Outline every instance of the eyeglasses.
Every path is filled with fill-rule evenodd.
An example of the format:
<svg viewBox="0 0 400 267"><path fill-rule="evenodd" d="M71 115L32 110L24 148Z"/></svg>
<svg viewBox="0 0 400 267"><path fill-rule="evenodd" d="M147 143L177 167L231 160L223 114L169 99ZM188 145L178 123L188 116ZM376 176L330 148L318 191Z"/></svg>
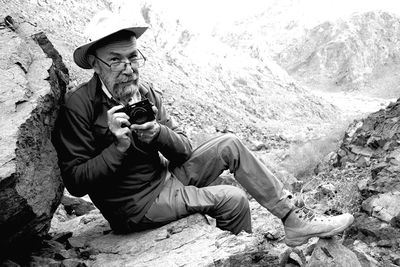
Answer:
<svg viewBox="0 0 400 267"><path fill-rule="evenodd" d="M126 64L129 64L131 67L132 68L136 67L137 68L143 67L145 65L146 57L139 51L141 50L137 50L139 53L138 57L131 59L129 59L129 62L123 61L117 61L110 64L109 64L94 54L92 55L107 66L114 72L120 72L126 69Z"/></svg>

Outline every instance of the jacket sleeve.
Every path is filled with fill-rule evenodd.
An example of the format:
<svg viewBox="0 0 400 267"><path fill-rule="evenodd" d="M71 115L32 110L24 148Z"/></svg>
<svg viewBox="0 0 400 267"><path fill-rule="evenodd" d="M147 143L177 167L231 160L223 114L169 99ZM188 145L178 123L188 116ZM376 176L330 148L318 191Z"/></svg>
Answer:
<svg viewBox="0 0 400 267"><path fill-rule="evenodd" d="M78 196L82 196L88 193L90 189L103 179L105 179L114 173L121 164L125 154L117 150L115 144L113 143L98 154L95 150L94 138L92 128L87 120L75 111L64 106L61 110L58 120L56 130L56 147L59 159L59 164L64 182L65 186L72 195Z"/></svg>
<svg viewBox="0 0 400 267"><path fill-rule="evenodd" d="M155 104L158 110L157 116L157 120L160 125L160 132L155 142L157 149L174 165L178 165L184 162L191 156L192 152L192 147L190 142L188 138L182 129L177 124L172 117L170 117L162 103L161 96L153 92L154 97L156 101Z"/></svg>

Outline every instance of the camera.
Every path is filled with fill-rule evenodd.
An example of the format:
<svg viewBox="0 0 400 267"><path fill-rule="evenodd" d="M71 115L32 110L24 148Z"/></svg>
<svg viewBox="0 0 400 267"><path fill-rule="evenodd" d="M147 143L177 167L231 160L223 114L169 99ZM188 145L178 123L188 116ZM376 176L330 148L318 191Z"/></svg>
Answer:
<svg viewBox="0 0 400 267"><path fill-rule="evenodd" d="M151 121L155 119L154 113L152 109L152 106L148 99L146 99L142 100L142 101L128 105L117 111L126 113L129 117L129 122L132 124L142 124L146 122Z"/></svg>

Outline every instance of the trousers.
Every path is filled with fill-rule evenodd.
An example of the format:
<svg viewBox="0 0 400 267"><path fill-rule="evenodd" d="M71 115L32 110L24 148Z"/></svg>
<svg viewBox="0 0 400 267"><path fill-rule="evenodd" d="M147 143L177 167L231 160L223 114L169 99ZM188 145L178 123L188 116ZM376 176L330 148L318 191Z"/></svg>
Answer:
<svg viewBox="0 0 400 267"><path fill-rule="evenodd" d="M237 187L229 185L220 185L210 186L219 176L223 171L228 170L233 173L235 178L248 193L261 205L278 218L283 218L294 206L289 198L290 194L283 187L280 181L234 134L225 134L207 141L194 150L190 158L181 165L170 169L171 174L167 179L161 192L149 209L140 223L148 226L165 224L195 213L203 213L215 218L217 227L237 234L242 231L251 232L251 218L248 200L245 193Z"/></svg>

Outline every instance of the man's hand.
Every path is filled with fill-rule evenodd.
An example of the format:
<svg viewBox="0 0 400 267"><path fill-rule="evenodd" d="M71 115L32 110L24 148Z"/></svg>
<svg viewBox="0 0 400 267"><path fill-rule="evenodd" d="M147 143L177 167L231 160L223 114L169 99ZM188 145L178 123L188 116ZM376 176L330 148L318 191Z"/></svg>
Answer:
<svg viewBox="0 0 400 267"><path fill-rule="evenodd" d="M150 143L157 137L159 133L161 128L159 124L155 120L151 121L150 121L143 124L131 124L130 129L134 132L135 132L138 137L139 140L146 143ZM152 106L153 112L155 113L155 117L157 115L158 109L154 106Z"/></svg>
<svg viewBox="0 0 400 267"><path fill-rule="evenodd" d="M116 147L120 152L124 152L128 149L131 144L131 131L129 127L121 127L124 125L130 126L129 119L128 115L122 112L115 112L119 109L123 108L122 104L114 107L107 111L107 116L108 126L113 135L116 137Z"/></svg>

